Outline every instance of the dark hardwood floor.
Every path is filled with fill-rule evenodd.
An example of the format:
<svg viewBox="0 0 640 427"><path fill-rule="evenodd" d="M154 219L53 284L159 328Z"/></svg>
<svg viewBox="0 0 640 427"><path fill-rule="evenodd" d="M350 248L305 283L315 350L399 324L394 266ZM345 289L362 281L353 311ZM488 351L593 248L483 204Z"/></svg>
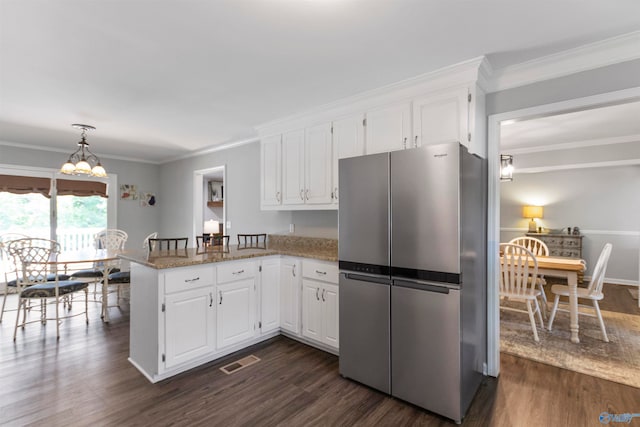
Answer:
<svg viewBox="0 0 640 427"><path fill-rule="evenodd" d="M338 358L287 338L280 337L156 384L151 384L128 362L129 318L127 310L111 309L112 321L109 325L100 322L98 305L94 303L88 326L78 317L61 324L61 339L56 342L54 325L28 325L24 332L19 331L16 343L12 341L15 312L9 312L0 326L0 425L82 426L87 425L132 426L161 425L257 426L356 425L361 426L454 425L452 422L340 377L338 373ZM486 378L462 425L469 426L597 426L600 412L620 413L640 411L640 389L630 387L503 354L500 379ZM248 354L256 354L262 361L230 375L225 374L217 368Z"/></svg>

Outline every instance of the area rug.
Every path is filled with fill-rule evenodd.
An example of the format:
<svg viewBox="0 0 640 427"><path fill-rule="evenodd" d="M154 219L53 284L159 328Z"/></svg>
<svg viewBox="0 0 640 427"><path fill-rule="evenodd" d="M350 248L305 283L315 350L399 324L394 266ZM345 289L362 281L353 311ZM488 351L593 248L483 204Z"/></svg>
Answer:
<svg viewBox="0 0 640 427"><path fill-rule="evenodd" d="M501 310L501 334L500 348L502 352L514 355L612 381L640 388L640 316L606 311L602 312L610 343L602 341L600 328L596 318L579 316L579 330L580 344L570 342L569 313L558 312L551 331L538 327L540 342L535 342L529 319L527 314Z"/></svg>

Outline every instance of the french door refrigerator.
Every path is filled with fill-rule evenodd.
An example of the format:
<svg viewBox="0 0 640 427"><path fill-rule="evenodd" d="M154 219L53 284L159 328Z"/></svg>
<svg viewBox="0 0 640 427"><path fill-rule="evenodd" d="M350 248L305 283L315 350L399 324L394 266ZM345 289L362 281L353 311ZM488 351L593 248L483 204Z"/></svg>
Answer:
<svg viewBox="0 0 640 427"><path fill-rule="evenodd" d="M486 359L486 161L470 154L459 143L451 143L339 160L340 195L339 219L340 311L340 373L344 376L459 422L463 417L481 381Z"/></svg>

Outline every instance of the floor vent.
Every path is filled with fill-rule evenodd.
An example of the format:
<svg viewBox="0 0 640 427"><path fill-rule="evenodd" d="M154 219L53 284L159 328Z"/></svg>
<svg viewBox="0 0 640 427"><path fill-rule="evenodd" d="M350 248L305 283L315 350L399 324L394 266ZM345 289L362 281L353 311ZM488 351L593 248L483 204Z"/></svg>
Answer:
<svg viewBox="0 0 640 427"><path fill-rule="evenodd" d="M220 368L220 370L227 374L231 374L236 372L246 367L256 363L260 361L260 359L254 355L250 355L234 362L228 364Z"/></svg>

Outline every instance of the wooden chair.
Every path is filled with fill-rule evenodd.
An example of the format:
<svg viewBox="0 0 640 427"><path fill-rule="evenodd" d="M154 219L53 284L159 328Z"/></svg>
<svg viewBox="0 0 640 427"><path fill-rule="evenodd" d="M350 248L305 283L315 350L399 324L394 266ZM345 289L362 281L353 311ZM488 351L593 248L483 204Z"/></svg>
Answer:
<svg viewBox="0 0 640 427"><path fill-rule="evenodd" d="M88 324L88 283L74 280L59 280L55 260L60 251L60 246L57 242L45 239L29 238L12 241L8 247L9 254L20 263L20 269L17 280L18 298L18 308L13 340L16 340L18 326L24 328L26 324L37 322L44 324L49 320L55 320L56 326L56 337L60 338L59 327L62 319L84 314ZM60 303L66 304L71 311L71 295L81 291L85 293L85 312L60 316ZM38 320L27 320L27 314L29 307L28 302L33 299L40 300L41 312ZM47 317L47 304L55 304L55 317ZM53 275L54 281L47 281L47 277ZM22 310L23 316L22 322L20 322L20 314Z"/></svg>
<svg viewBox="0 0 640 427"><path fill-rule="evenodd" d="M185 249L188 247L188 237L182 238L149 238L148 241L149 250L154 251L158 251L175 249L179 249L179 247Z"/></svg>
<svg viewBox="0 0 640 427"><path fill-rule="evenodd" d="M534 256L549 256L549 250L547 246L543 241L536 238L525 236L515 238L508 242L509 244L513 244L525 247L527 249L532 252ZM546 283L544 276L540 275L537 281L537 286L541 293L541 298L542 314L544 319L547 319L548 303L544 287Z"/></svg>
<svg viewBox="0 0 640 427"><path fill-rule="evenodd" d="M592 301L592 306L578 304L578 314L580 314L592 317L597 317L600 325L603 339L605 342L609 342L598 301L604 298L603 289L604 279L608 262L612 248L612 244L607 243L601 252L593 272L591 280L587 288L578 287L577 292L578 299L586 299ZM551 330L557 311L564 311L568 312L570 310L558 308L560 301L560 296L569 298L569 287L566 285L553 285L551 291L555 296L554 303L549 320L548 329ZM595 314L580 311L580 308L594 309Z"/></svg>
<svg viewBox="0 0 640 427"><path fill-rule="evenodd" d="M541 327L545 328L538 303L538 298L540 295L540 290L536 288L536 284L538 277L537 269L538 271L537 259L531 251L522 246L510 244L500 244L500 252L502 253L499 283L499 293L500 297L512 301L525 301L527 310L526 311L501 304L500 308L506 310L528 313L534 336L534 341L539 341L536 323L534 316L537 313Z"/></svg>

